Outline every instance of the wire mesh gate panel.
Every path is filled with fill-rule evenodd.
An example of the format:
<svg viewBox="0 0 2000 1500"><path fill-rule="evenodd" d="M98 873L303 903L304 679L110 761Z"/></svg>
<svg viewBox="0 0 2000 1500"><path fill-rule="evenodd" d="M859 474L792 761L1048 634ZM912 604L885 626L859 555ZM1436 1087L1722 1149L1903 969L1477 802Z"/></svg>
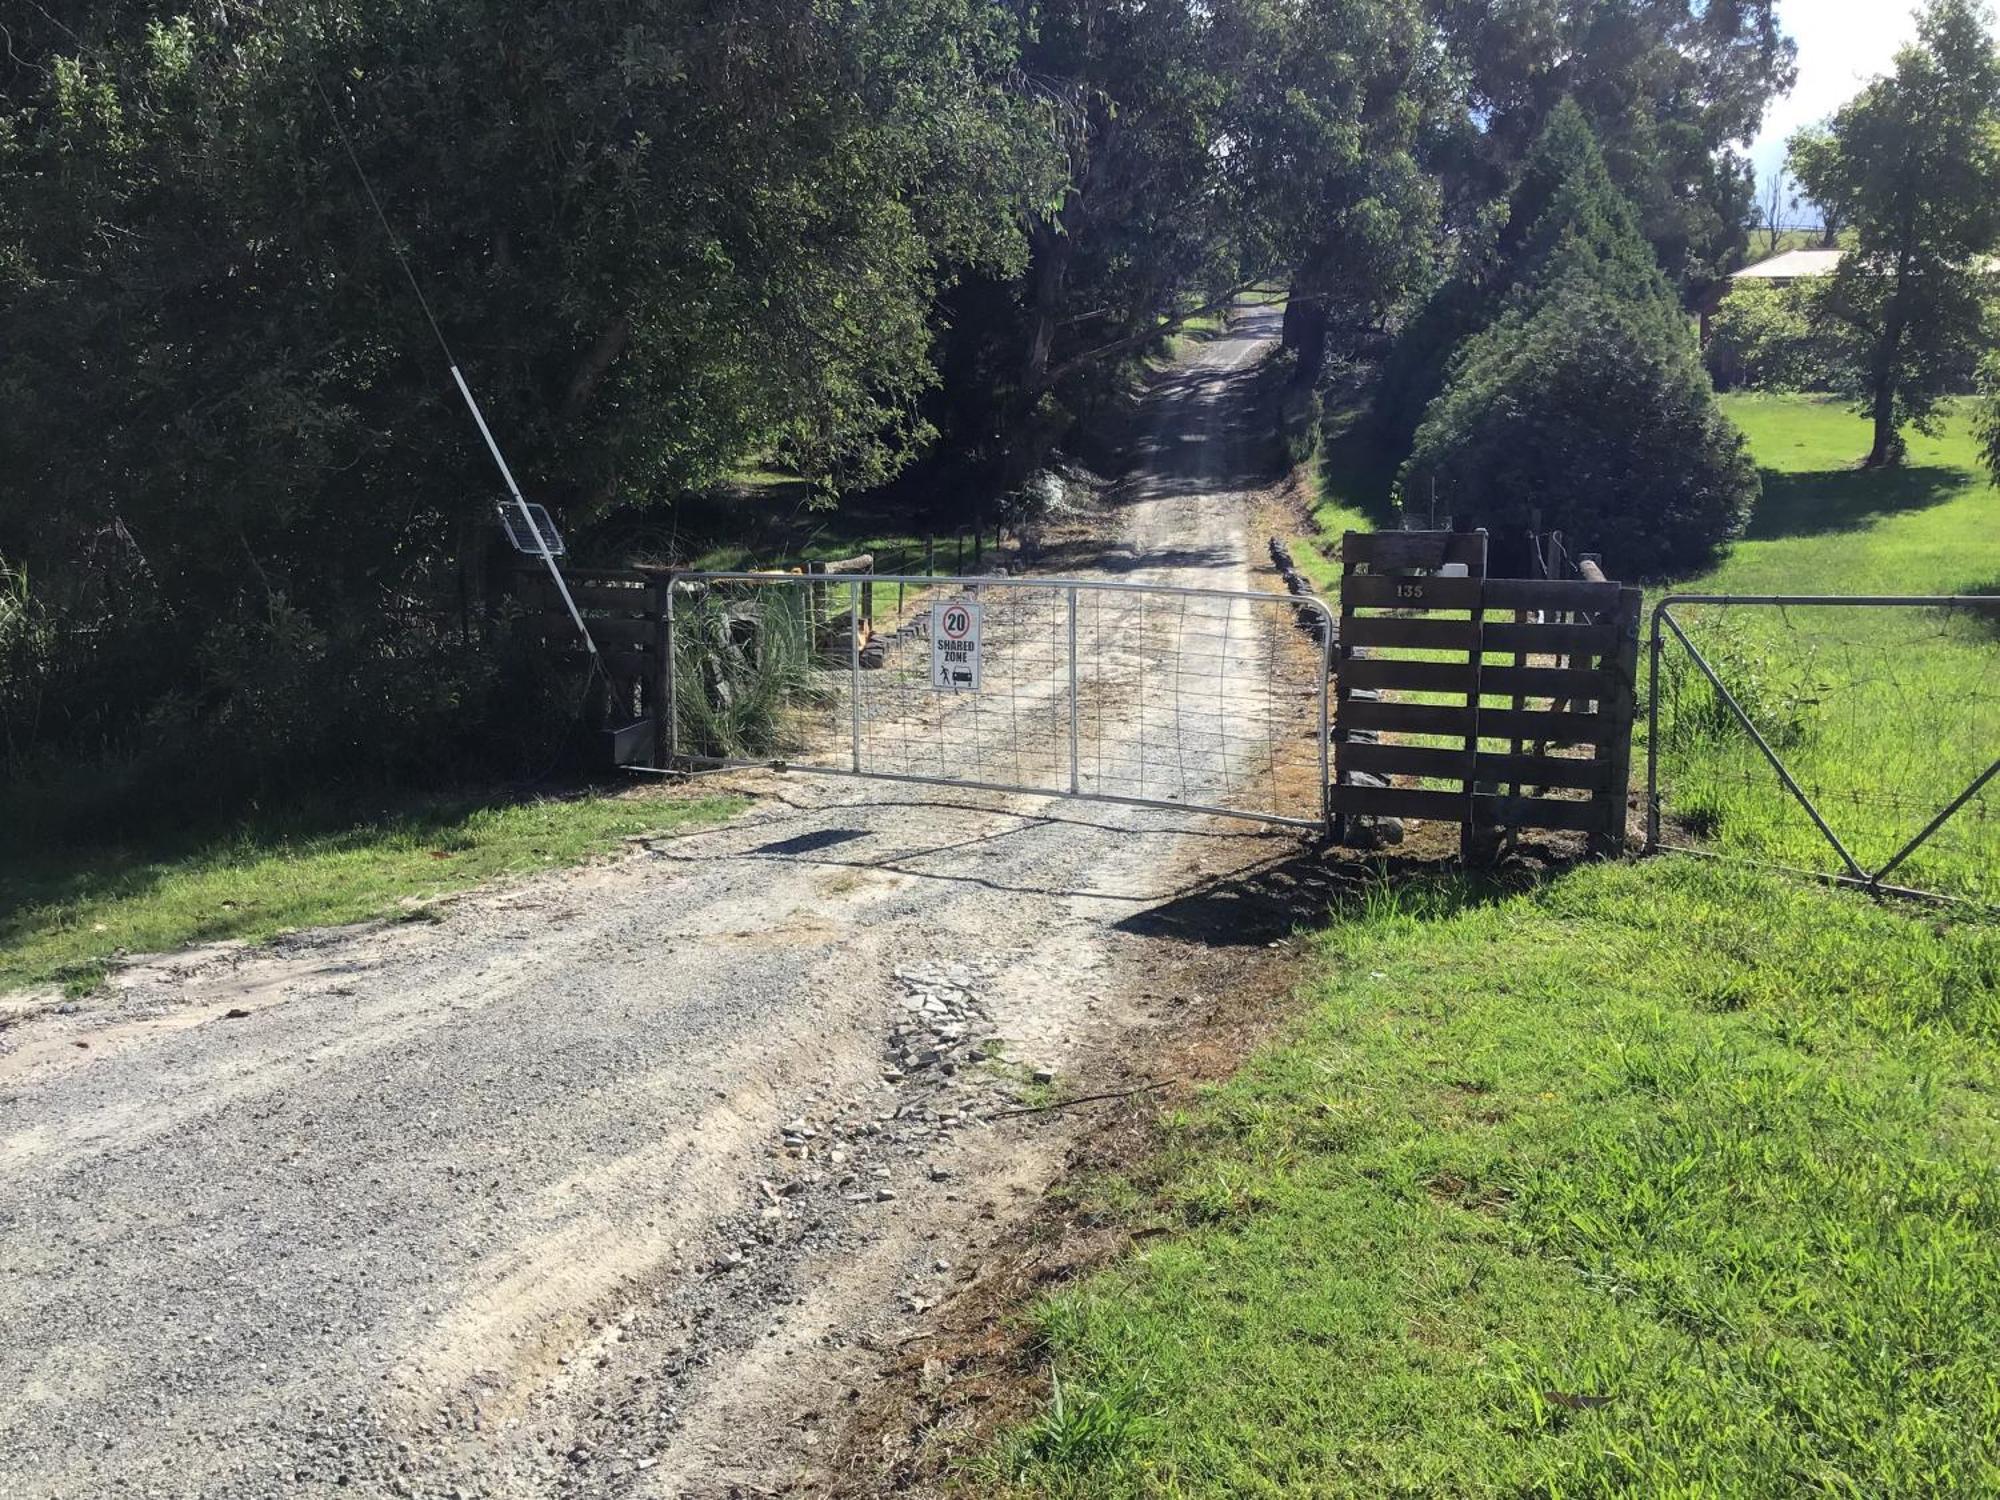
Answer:
<svg viewBox="0 0 2000 1500"><path fill-rule="evenodd" d="M1272 593L1066 579L680 573L672 589L673 672L670 753L701 763L755 765L1182 809L1315 829L1326 824L1329 627L1315 638L1297 624L1301 608L1332 624L1321 604ZM977 689L940 686L933 654L934 605L977 605Z"/></svg>
<svg viewBox="0 0 2000 1500"><path fill-rule="evenodd" d="M1873 890L2000 904L2000 598L1981 596L1777 596L1672 595L1657 604L1652 624L1648 749L1648 847L1745 858Z"/></svg>

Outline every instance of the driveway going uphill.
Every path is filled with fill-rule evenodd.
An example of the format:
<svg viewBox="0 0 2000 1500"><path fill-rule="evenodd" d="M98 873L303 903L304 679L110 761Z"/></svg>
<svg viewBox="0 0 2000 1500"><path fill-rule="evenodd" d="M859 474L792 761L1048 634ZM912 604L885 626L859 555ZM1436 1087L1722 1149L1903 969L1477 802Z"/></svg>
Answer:
<svg viewBox="0 0 2000 1500"><path fill-rule="evenodd" d="M1168 918L1183 903L1292 855L1290 838L1148 810L756 773L739 779L761 799L736 823L650 843L624 859L459 901L442 920L302 935L261 950L148 961L103 996L0 1032L0 1495L93 1500L106 1496L713 1494L810 1475L849 1395L1055 1174L1080 1114L996 1119L1044 1081L1084 1090L1101 1058L1135 1055L1194 1000L1202 948ZM1251 587L1251 495L1223 470L1248 368L1276 328L1260 311L1199 353L1155 394L1154 453L1113 510L1105 564L1121 577Z"/></svg>

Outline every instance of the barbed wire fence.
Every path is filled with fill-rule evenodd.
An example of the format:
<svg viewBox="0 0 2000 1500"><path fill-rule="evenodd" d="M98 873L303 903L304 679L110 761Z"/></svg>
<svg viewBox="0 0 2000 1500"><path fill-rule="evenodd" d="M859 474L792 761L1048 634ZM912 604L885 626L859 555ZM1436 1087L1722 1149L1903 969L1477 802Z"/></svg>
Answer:
<svg viewBox="0 0 2000 1500"><path fill-rule="evenodd" d="M2000 906L2000 597L1844 598L1678 596L1663 600L1656 609L1648 732L1649 846L1728 856L1797 869L1852 884Z"/></svg>

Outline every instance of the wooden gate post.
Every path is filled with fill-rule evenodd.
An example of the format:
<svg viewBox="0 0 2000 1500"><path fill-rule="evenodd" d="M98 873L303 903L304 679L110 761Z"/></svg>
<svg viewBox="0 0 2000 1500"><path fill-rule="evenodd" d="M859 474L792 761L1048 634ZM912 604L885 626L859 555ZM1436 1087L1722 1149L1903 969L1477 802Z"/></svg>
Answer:
<svg viewBox="0 0 2000 1500"><path fill-rule="evenodd" d="M1604 780L1597 794L1604 820L1601 829L1591 837L1592 852L1605 855L1622 854L1626 844L1631 746L1636 716L1636 688L1643 592L1637 588L1622 589L1610 622L1616 631L1615 648L1602 659L1602 669L1609 682L1598 709L1607 726L1608 741L1599 741L1593 756L1605 767Z"/></svg>
<svg viewBox="0 0 2000 1500"><path fill-rule="evenodd" d="M1471 638L1468 657L1470 685L1466 700L1468 708L1465 748L1466 779L1463 817L1460 836L1460 860L1467 866L1490 863L1497 847L1496 841L1486 836L1481 826L1479 796L1480 780L1478 770L1481 736L1482 677L1484 673L1486 604L1483 591L1471 609Z"/></svg>
<svg viewBox="0 0 2000 1500"><path fill-rule="evenodd" d="M1598 578L1575 582L1481 577L1484 537L1386 533L1344 538L1338 712L1332 739L1338 762L1328 800L1342 837L1358 818L1414 818L1460 825L1462 855L1470 862L1483 857L1500 829L1533 828L1585 834L1596 852L1612 852L1623 846L1636 692L1640 591ZM1480 573L1468 579L1410 575L1410 569L1436 568L1444 561L1465 562ZM1559 747L1586 747L1589 755L1555 753ZM1507 706L1484 707L1489 693ZM1484 737L1503 743L1489 753ZM1533 665L1537 658L1568 664Z"/></svg>

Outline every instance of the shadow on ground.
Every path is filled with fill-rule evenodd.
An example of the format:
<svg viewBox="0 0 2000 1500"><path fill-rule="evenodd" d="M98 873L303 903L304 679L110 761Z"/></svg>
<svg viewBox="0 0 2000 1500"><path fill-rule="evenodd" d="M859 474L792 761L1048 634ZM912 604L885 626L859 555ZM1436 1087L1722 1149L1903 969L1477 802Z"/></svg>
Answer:
<svg viewBox="0 0 2000 1500"><path fill-rule="evenodd" d="M1558 877L1580 860L1562 847L1522 844L1491 870L1468 870L1454 861L1414 856L1363 858L1338 850L1307 849L1240 874L1203 884L1116 923L1117 930L1141 936L1170 938L1215 947L1262 946L1325 927L1365 908L1372 896L1385 897L1410 910L1439 916L1498 901Z"/></svg>
<svg viewBox="0 0 2000 1500"><path fill-rule="evenodd" d="M1319 462L1326 498L1361 512L1382 529L1395 529L1394 485L1400 466L1400 456L1384 448L1364 408L1358 405L1329 425Z"/></svg>
<svg viewBox="0 0 2000 1500"><path fill-rule="evenodd" d="M1763 471L1763 493L1754 509L1745 535L1748 540L1767 540L1828 534L1862 528L1886 516L1925 509L1950 499L1962 491L1971 478L1965 471L1947 466L1932 465L1871 470L1856 469L1806 472Z"/></svg>

